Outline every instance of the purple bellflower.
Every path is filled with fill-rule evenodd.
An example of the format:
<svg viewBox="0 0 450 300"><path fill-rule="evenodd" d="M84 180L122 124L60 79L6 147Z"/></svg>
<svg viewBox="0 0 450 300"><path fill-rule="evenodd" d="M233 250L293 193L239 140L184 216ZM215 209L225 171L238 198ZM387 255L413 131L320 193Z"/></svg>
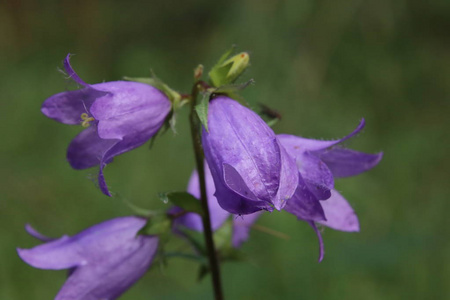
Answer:
<svg viewBox="0 0 450 300"><path fill-rule="evenodd" d="M99 165L100 169L98 177L99 186L104 194L111 196L105 181L103 173L104 166L112 161L113 157L141 146L157 133L170 111L172 105L166 95L159 90L144 83L119 81L90 84L85 83L75 72L69 62L70 54L64 59L64 67L70 78L83 87L81 90L63 92L52 96L43 103L41 110L44 115L57 121L66 124L75 125L80 124L87 128L75 137L69 146L67 153L67 158L73 169L85 169Z"/></svg>
<svg viewBox="0 0 450 300"><path fill-rule="evenodd" d="M231 214L220 206L217 199L214 195L215 189L213 178L207 164L205 164L205 176L207 196L211 222L212 231L219 229L230 216ZM261 211L247 215L239 216L235 216L233 220L232 231L232 245L234 248L238 248L248 239L250 228L260 215ZM192 213L188 213L174 220L174 228L184 227L199 232L203 231L203 226L201 218L198 214ZM189 181L187 191L199 200L200 198L199 177L196 169L192 174ZM176 208L170 212L176 213L182 209Z"/></svg>
<svg viewBox="0 0 450 300"><path fill-rule="evenodd" d="M54 300L69 300L73 299L84 300L116 299L145 274L153 259L158 247L158 237L154 236L137 235L138 231L145 225L146 220L136 217L122 217L107 221L89 228L71 237L65 236L58 239L52 239L42 235L29 226L26 227L28 233L46 243L30 249L17 249L19 256L27 263L36 268L56 270L65 269L70 269L68 278Z"/></svg>
<svg viewBox="0 0 450 300"><path fill-rule="evenodd" d="M287 201L295 192L298 182L298 172L295 162L280 143L272 130L256 113L225 96L218 96L210 101L208 113L208 131L203 130L202 141L206 160L211 171L215 186L215 195L220 206L227 211L234 214L250 214L260 210L272 211L275 207L278 211L283 208Z"/></svg>
<svg viewBox="0 0 450 300"><path fill-rule="evenodd" d="M353 176L369 170L378 164L382 158L383 153L373 154L368 154L345 148L339 144L353 137L363 129L365 123L364 118L354 131L342 139L329 141L308 139L290 135L278 135L279 140L286 150L296 161L300 175L296 192L287 204L285 210L295 215L300 219L309 223L313 228L318 236L320 252L319 261L323 260L324 248L321 233L317 228L315 222L337 230L352 232L359 231L359 223L357 217L349 203L334 188L334 178Z"/></svg>

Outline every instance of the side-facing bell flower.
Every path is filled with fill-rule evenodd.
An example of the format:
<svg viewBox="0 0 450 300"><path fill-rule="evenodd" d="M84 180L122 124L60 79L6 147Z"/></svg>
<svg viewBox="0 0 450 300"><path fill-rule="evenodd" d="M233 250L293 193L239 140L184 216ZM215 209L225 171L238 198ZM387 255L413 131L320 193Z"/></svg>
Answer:
<svg viewBox="0 0 450 300"><path fill-rule="evenodd" d="M232 227L232 238L231 245L235 248L239 248L248 238L251 227L260 215L262 212L258 212L241 216L233 216L227 211L220 207L217 199L214 195L215 189L214 182L211 173L207 164L205 164L205 175L206 189L212 230L215 231L221 227L230 216L233 218ZM188 213L174 220L174 228L179 228L183 227L199 232L203 231L203 226L201 218L197 213ZM198 199L200 199L199 177L197 172L195 169L190 178L187 189L189 193ZM170 212L176 213L182 209L176 208Z"/></svg>
<svg viewBox="0 0 450 300"><path fill-rule="evenodd" d="M73 299L86 300L115 299L128 289L145 274L153 259L158 247L158 237L154 236L137 235L138 231L146 224L146 220L132 216L113 219L91 227L71 237L65 235L58 239L53 239L43 236L27 225L27 230L30 234L46 243L30 249L17 249L19 256L27 263L36 268L53 270L70 269L69 276L65 283L57 295L55 300L66 300Z"/></svg>
<svg viewBox="0 0 450 300"><path fill-rule="evenodd" d="M256 113L225 96L218 96L210 101L208 113L208 131L203 130L202 141L204 151L215 185L215 195L221 207L231 213L236 214L249 214L261 210L271 211L275 208L279 210L283 208L287 201L294 193L298 183L298 171L293 159L279 142L273 131L267 125Z"/></svg>
<svg viewBox="0 0 450 300"><path fill-rule="evenodd" d="M149 85L136 82L117 81L94 84L87 84L76 74L69 62L70 54L64 59L64 66L69 77L84 88L78 90L62 92L47 99L43 104L41 110L44 115L64 124L76 125L80 124L84 127L88 127L72 140L67 152L67 158L71 166L75 169L84 169L99 165L100 169L98 177L99 186L104 194L111 196L104 179L103 172L104 166L112 161L114 157L143 145L159 130L170 111L171 104L167 96L159 90Z"/></svg>
<svg viewBox="0 0 450 300"><path fill-rule="evenodd" d="M359 221L348 201L334 189L334 178L353 176L369 170L379 163L383 154L368 154L345 148L339 144L353 137L363 129L365 124L363 118L359 125L353 132L341 139L329 141L309 139L285 134L278 135L279 140L286 150L296 161L300 175L299 183L296 191L285 207L285 210L295 215L300 219L309 223L315 231L319 239L320 252L319 261L323 259L324 251L322 238L320 232L317 228L315 222L337 230L352 232L359 231Z"/></svg>

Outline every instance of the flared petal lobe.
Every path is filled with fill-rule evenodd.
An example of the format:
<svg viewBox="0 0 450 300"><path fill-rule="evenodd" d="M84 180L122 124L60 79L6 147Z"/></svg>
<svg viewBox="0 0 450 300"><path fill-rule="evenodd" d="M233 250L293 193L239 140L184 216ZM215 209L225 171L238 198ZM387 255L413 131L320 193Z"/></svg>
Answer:
<svg viewBox="0 0 450 300"><path fill-rule="evenodd" d="M351 232L358 232L360 228L359 227L359 222L356 214L353 209L344 197L340 193L335 190L332 190L331 197L325 201L322 201L321 204L325 214L326 220L316 220L321 224L336 230Z"/></svg>
<svg viewBox="0 0 450 300"><path fill-rule="evenodd" d="M333 176L338 177L347 177L354 176L369 170L376 166L382 159L383 153L369 154L339 147L335 147L330 149L317 151L313 153L318 156L320 160L324 162L332 172Z"/></svg>
<svg viewBox="0 0 450 300"><path fill-rule="evenodd" d="M287 203L284 209L288 212L294 215L298 218L302 220L317 221L325 220L326 218L321 203L309 189L304 181L300 175L299 179L299 183L295 192L293 196Z"/></svg>
<svg viewBox="0 0 450 300"><path fill-rule="evenodd" d="M81 115L84 113L89 114L89 109L96 99L107 95L107 93L90 88L85 88L80 90L68 91L56 94L45 100L41 108L41 112L46 116L59 122L70 125L79 125L82 121Z"/></svg>
<svg viewBox="0 0 450 300"><path fill-rule="evenodd" d="M67 153L67 159L73 169L84 169L93 167L100 164L103 160L108 150L119 142L119 140L113 140L101 139L98 135L96 125L92 125L81 132L73 139L68 148ZM108 163L111 161L107 161L104 163Z"/></svg>
<svg viewBox="0 0 450 300"><path fill-rule="evenodd" d="M145 224L145 220L137 217L123 217L101 223L71 237L66 236L31 249L18 249L19 256L26 262L35 267L45 269L59 269L74 268L66 282L55 299L115 299L126 290L143 275L150 265L158 246L158 238L154 236L135 235Z"/></svg>
<svg viewBox="0 0 450 300"><path fill-rule="evenodd" d="M293 168L287 164L292 162L291 158L282 159L281 149L278 140L273 132L258 115L231 99L224 96L219 96L210 102L208 114L208 131L203 130L202 139L206 159L210 168L216 188L216 196L222 208L232 213L239 214L249 214L263 209L268 210L275 208L280 209L284 206L285 198L289 197L294 193L297 182L286 180L287 176L283 174L285 181L281 185L282 169L290 173ZM282 185L281 194L277 193Z"/></svg>
<svg viewBox="0 0 450 300"><path fill-rule="evenodd" d="M331 141L310 139L286 134L281 134L277 135L280 140L282 144L287 150L290 154L296 157L300 155L306 151L317 151L326 149L339 144L357 135L364 128L366 120L362 119L356 129L348 135L340 139Z"/></svg>

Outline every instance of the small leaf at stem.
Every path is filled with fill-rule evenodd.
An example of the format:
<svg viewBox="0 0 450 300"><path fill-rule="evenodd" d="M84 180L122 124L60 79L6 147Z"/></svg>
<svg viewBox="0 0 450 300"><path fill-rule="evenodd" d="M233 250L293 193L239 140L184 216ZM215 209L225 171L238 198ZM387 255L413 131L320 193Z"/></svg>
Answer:
<svg viewBox="0 0 450 300"><path fill-rule="evenodd" d="M159 196L161 200L165 203L168 203L169 201L173 204L181 208L186 211L193 212L199 214L201 217L203 214L203 209L199 200L190 194L186 192L170 192L166 193L160 193Z"/></svg>
<svg viewBox="0 0 450 300"><path fill-rule="evenodd" d="M208 125L207 121L209 104L209 99L211 94L209 92L205 92L203 95L203 97L199 104L195 106L195 110L198 116L201 123L204 127L207 132L208 132Z"/></svg>

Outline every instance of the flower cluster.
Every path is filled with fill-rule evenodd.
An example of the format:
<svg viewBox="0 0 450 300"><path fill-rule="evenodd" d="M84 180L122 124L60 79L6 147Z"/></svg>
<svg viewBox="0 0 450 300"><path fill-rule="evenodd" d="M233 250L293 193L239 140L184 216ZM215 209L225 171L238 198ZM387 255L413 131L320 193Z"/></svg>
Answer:
<svg viewBox="0 0 450 300"><path fill-rule="evenodd" d="M228 59L228 52L209 73L211 85L195 83L194 90L201 86L209 97L200 109L195 108L198 90L187 97L198 117L191 123L196 152L198 166L192 174L182 201L176 200L172 208L160 214L161 221L155 221L150 217L133 216L116 218L91 227L71 237L65 236L58 239L49 238L26 226L28 233L45 243L30 249L17 249L19 256L32 267L51 270L69 269L69 276L55 299L80 299L84 300L116 299L141 277L149 268L167 233L172 232L186 236L185 229L202 232L212 238L211 231L217 231L227 224L231 226L230 249L238 249L248 238L251 227L264 212L284 210L311 225L319 240L319 262L324 258L324 246L318 224L342 231L352 232L359 231L359 221L350 204L334 187L335 178L354 176L371 169L379 163L383 153L367 154L343 147L343 143L360 133L365 125L364 118L354 131L340 139L327 141L310 139L286 134L276 135L260 116L230 97L240 88L232 84L249 64L248 53L243 53ZM182 106L184 98L157 79L146 79L139 82L121 81L87 84L71 69L69 54L64 61L64 66L70 78L83 87L79 90L62 92L45 100L41 110L44 115L64 124L81 125L86 128L72 140L67 151L67 159L74 170L99 166L98 182L102 193L111 196L103 175L103 168L117 156L141 146L157 133L169 116L173 118L176 110ZM211 241L208 251L212 262L216 249ZM206 197L199 192L204 176L206 189ZM203 66L196 69L196 80L201 78ZM205 221L209 209L211 232ZM204 124L201 129L194 124ZM202 170L203 153L205 162Z"/></svg>

